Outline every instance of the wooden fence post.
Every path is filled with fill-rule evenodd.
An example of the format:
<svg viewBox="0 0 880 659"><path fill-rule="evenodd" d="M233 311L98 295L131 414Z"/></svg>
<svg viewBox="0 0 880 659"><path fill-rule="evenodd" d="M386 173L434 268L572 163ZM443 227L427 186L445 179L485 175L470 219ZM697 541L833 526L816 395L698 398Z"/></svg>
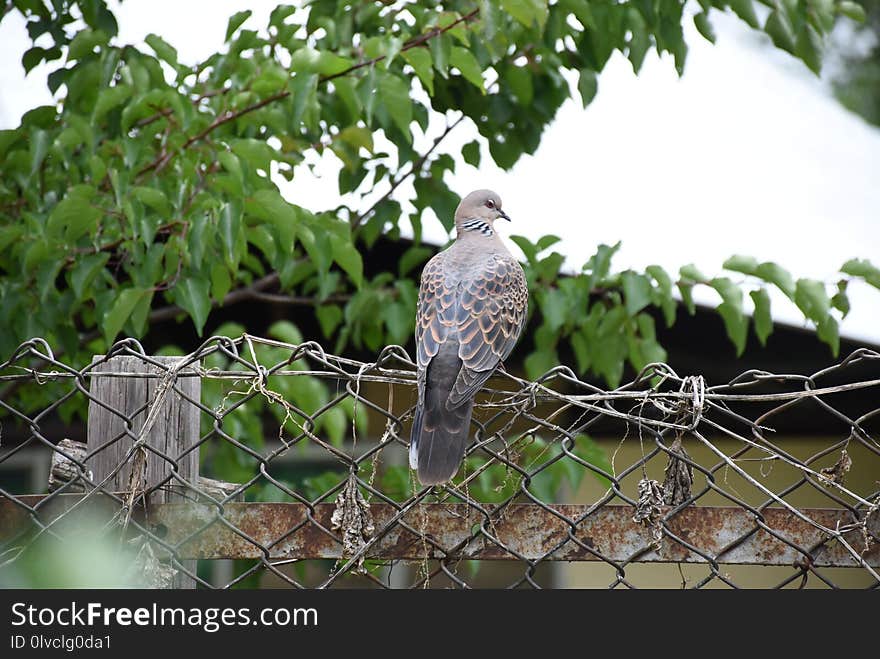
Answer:
<svg viewBox="0 0 880 659"><path fill-rule="evenodd" d="M200 434L200 410L169 386L163 395L163 377L99 376L90 378L90 397L87 427L87 451L94 454L87 464L93 474L93 482L100 483L113 474L103 486L104 491L127 493L133 481L148 494L147 505L184 500L184 488L174 478L155 490L172 473L175 462L179 476L194 486L198 487L198 450L186 451L197 444ZM111 358L94 366L92 373L156 373L162 376L167 372L137 356L125 355ZM200 400L201 382L199 377L180 377L173 382L165 381L196 401ZM139 459L137 450L125 461L136 439L143 435L146 443L168 458L164 458L147 449ZM177 588L195 588L197 582L183 572L177 572L170 587ZM168 369L178 367L184 357L150 357ZM195 574L197 561L189 560L180 562ZM125 433L126 420L119 413L131 419L130 435ZM158 396L164 398L154 413L150 413ZM136 464L141 471L132 482L132 469ZM189 500L195 498L190 490ZM146 421L152 424L145 429Z"/></svg>

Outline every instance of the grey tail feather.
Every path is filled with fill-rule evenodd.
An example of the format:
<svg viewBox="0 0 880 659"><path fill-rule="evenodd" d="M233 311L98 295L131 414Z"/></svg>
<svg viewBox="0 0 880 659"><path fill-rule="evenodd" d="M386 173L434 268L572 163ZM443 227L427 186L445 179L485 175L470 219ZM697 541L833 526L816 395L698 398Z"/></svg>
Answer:
<svg viewBox="0 0 880 659"><path fill-rule="evenodd" d="M471 397L455 407L447 408L447 402L461 364L457 356L457 344L437 355L429 366L423 402L417 406L412 429L409 460L411 468L416 469L419 480L423 485L433 485L447 482L455 476L461 464L468 441L474 401Z"/></svg>
<svg viewBox="0 0 880 659"><path fill-rule="evenodd" d="M428 409L416 414L421 422L418 428L414 425L410 451L410 466L417 470L418 479L424 485L434 485L447 482L453 478L459 469L464 455L469 435L470 422L473 408L473 400L468 400L459 407L446 411L435 409Z"/></svg>

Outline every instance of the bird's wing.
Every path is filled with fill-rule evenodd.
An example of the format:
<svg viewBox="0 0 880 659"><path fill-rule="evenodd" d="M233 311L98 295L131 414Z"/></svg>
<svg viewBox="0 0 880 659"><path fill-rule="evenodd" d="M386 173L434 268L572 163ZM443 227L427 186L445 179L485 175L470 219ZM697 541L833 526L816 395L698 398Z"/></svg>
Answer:
<svg viewBox="0 0 880 659"><path fill-rule="evenodd" d="M447 287L444 269L444 253L440 253L431 258L424 268L421 276L415 332L419 392L421 401L424 393L426 370L432 358L436 356L441 346L446 340L453 325L455 310L455 290Z"/></svg>
<svg viewBox="0 0 880 659"><path fill-rule="evenodd" d="M518 339L525 322L528 298L528 291L523 270L512 256L505 254L496 254L487 264L484 270L471 279L455 300L455 324L458 330L459 354L463 364L447 403L448 407L454 407L475 394L491 375L500 362L507 358Z"/></svg>

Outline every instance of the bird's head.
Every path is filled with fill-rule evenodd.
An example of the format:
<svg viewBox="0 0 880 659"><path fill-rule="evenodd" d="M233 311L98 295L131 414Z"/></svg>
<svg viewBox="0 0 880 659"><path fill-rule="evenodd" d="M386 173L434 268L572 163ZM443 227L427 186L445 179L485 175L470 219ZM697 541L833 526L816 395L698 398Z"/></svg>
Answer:
<svg viewBox="0 0 880 659"><path fill-rule="evenodd" d="M490 190L483 189L472 192L463 198L456 210L455 217L455 225L459 236L470 233L475 233L479 235L493 235L494 231L493 227L494 221L500 218L510 221L510 217L502 210L502 201L498 194Z"/></svg>

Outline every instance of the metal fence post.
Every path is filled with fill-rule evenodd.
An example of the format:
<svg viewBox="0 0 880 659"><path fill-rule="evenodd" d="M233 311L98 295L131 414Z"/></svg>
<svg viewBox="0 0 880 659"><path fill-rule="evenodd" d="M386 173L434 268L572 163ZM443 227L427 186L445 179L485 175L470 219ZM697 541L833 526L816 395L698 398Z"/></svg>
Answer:
<svg viewBox="0 0 880 659"><path fill-rule="evenodd" d="M132 374L128 376L95 376L90 379L90 397L87 428L87 451L94 454L88 462L96 484L108 479L102 488L108 492L129 493L133 487L145 493L147 505L184 501L185 489L172 475L173 471L195 488L198 483L198 450L190 450L199 441L199 408L180 395L175 388L193 400L200 400L201 382L199 377L177 377L163 396L163 375L182 362L183 357L150 357L166 368L160 368L135 355L122 355L104 361L98 356L92 374ZM195 580L179 571L171 585L176 588L195 588ZM136 441L142 437L150 448L131 452ZM198 561L189 560L180 562L191 572L195 572ZM133 374L156 373L161 377L138 377ZM132 477L134 468L140 470Z"/></svg>

